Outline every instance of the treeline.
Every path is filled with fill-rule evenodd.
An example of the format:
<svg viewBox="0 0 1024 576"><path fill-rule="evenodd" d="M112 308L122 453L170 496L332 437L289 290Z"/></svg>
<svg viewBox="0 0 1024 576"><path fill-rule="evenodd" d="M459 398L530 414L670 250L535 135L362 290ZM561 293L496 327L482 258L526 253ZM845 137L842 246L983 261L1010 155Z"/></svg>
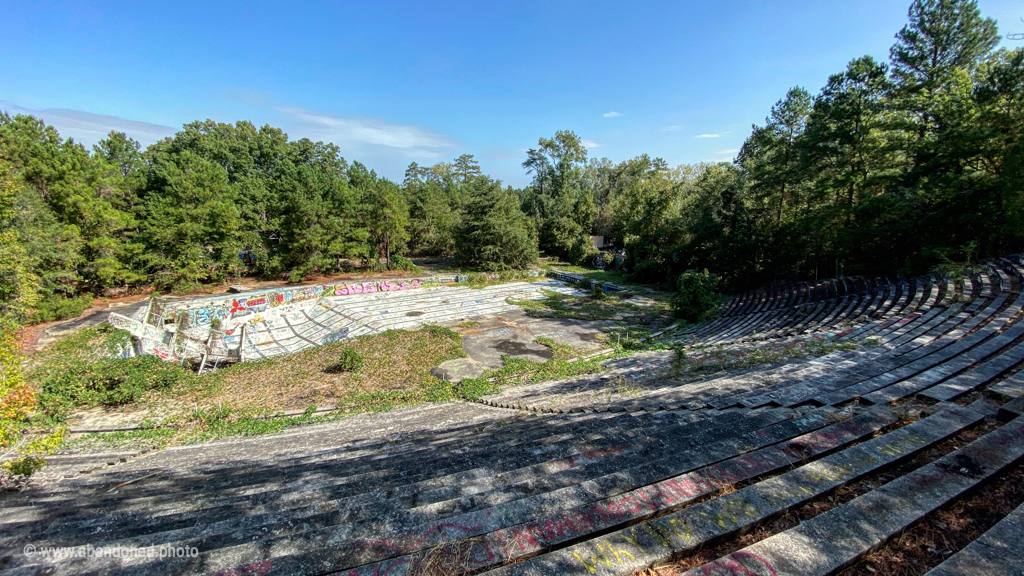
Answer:
<svg viewBox="0 0 1024 576"><path fill-rule="evenodd" d="M627 252L623 267L641 281L671 284L686 270L714 271L732 291L772 281L847 274L919 273L940 262L1024 250L1024 50L994 50L999 38L995 25L969 0L916 0L885 64L867 56L853 60L815 95L800 87L791 89L747 139L735 162L674 167L645 155L620 163L590 158L578 135L563 130L529 150L523 166L533 182L517 191L483 174L472 154L428 167L411 164L402 183L384 179L359 162L345 160L333 144L289 139L279 128L197 121L146 149L118 132L88 150L32 117L0 115L0 169L11 205L3 219L4 240L17 246L2 249L0 307L7 307L14 285L35 287L31 314L37 321L74 314L89 295L153 284L161 290L179 290L249 274L294 280L357 266L408 269L410 256L452 257L464 266L490 270L522 268L536 261L539 252L577 263L590 262L596 253L590 235L606 235Z"/></svg>
<svg viewBox="0 0 1024 576"><path fill-rule="evenodd" d="M309 275L339 271L355 264L377 269L410 269L405 254L458 255L466 264L487 269L521 268L536 260L536 234L519 207L519 195L483 174L471 154L424 170L412 164L403 185L382 178L359 162L346 162L334 145L302 139L291 141L281 130L267 126L258 129L250 123L223 124L211 121L190 123L174 136L145 148L116 131L89 151L33 117L0 115L0 170L9 175L13 206L4 226L14 234L24 268L38 287L34 318L40 321L73 314L90 295L150 284L164 290L182 290L247 274L300 280Z"/></svg>
<svg viewBox="0 0 1024 576"><path fill-rule="evenodd" d="M734 290L777 280L852 274L920 273L939 263L1021 251L1024 241L1024 50L994 50L999 38L994 20L981 17L976 2L963 0L917 0L909 10L909 23L898 33L887 64L867 56L854 59L814 96L801 87L791 89L772 109L764 125L754 127L733 164L700 165L679 172L643 157L613 167L592 170L598 209L597 227L623 240L628 252L627 267L646 280L663 281L691 268L719 273ZM609 205L610 223L601 219Z"/></svg>

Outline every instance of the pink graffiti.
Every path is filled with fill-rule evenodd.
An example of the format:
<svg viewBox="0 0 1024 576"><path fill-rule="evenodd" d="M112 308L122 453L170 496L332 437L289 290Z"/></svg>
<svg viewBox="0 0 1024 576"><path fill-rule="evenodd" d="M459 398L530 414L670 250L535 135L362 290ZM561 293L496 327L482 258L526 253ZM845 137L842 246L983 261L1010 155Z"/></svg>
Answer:
<svg viewBox="0 0 1024 576"><path fill-rule="evenodd" d="M728 556L707 564L694 571L704 576L778 576L777 572L769 561L757 554L749 551L740 550ZM752 563L753 569L749 567Z"/></svg>

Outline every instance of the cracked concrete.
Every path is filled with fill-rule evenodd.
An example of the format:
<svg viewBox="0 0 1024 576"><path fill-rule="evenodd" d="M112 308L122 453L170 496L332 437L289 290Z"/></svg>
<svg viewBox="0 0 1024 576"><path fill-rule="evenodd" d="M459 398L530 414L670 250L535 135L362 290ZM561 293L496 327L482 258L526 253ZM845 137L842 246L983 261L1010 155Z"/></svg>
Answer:
<svg viewBox="0 0 1024 576"><path fill-rule="evenodd" d="M558 343L589 351L596 351L606 346L601 339L602 330L617 325L610 321L591 321L556 318L538 318L529 316L521 310L515 310L483 318L474 323L466 323L452 326L463 335L463 345L468 357L444 362L431 372L436 376L456 383L465 378L479 377L487 370L500 369L504 364L503 357L508 356L541 363L553 358L549 347L536 342L537 338L550 338Z"/></svg>

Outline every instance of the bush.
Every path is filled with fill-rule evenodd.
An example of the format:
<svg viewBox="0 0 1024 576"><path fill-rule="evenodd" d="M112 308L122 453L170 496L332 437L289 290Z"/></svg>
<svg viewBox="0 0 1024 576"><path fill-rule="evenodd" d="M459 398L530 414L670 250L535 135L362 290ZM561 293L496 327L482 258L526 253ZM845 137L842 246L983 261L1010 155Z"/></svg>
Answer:
<svg viewBox="0 0 1024 576"><path fill-rule="evenodd" d="M74 407L88 407L100 405L114 406L132 403L140 400L150 390L165 389L190 377L191 373L174 363L167 363L154 356L144 356L126 359L108 358L92 361L81 358L69 358L55 361L43 367L40 400L44 414L51 417L59 417Z"/></svg>
<svg viewBox="0 0 1024 576"><path fill-rule="evenodd" d="M78 317L93 303L92 295L86 295L70 298L66 298L54 295L41 300L36 305L34 310L28 319L29 323L35 324L61 320Z"/></svg>
<svg viewBox="0 0 1024 576"><path fill-rule="evenodd" d="M411 260L401 255L396 254L391 256L391 270L411 272L412 273L420 273L421 271Z"/></svg>
<svg viewBox="0 0 1024 576"><path fill-rule="evenodd" d="M722 280L716 275L708 273L706 269L703 273L690 270L681 275L678 282L678 290L672 301L672 306L675 316L692 322L698 322L706 319L715 309L720 296L717 292Z"/></svg>
<svg viewBox="0 0 1024 576"><path fill-rule="evenodd" d="M337 363L330 367L330 372L355 372L362 368L364 361L364 357L357 351L350 347L346 347L342 351Z"/></svg>

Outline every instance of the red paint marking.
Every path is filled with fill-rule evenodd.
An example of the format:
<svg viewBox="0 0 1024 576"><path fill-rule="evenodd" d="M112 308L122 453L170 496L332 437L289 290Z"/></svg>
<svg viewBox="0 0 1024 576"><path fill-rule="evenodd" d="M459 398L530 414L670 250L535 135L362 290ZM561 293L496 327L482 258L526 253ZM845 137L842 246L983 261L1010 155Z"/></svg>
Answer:
<svg viewBox="0 0 1024 576"><path fill-rule="evenodd" d="M752 552L740 550L726 557L707 564L698 569L703 576L778 576L777 572L768 560ZM753 560L755 565L753 570L744 565L744 560Z"/></svg>

